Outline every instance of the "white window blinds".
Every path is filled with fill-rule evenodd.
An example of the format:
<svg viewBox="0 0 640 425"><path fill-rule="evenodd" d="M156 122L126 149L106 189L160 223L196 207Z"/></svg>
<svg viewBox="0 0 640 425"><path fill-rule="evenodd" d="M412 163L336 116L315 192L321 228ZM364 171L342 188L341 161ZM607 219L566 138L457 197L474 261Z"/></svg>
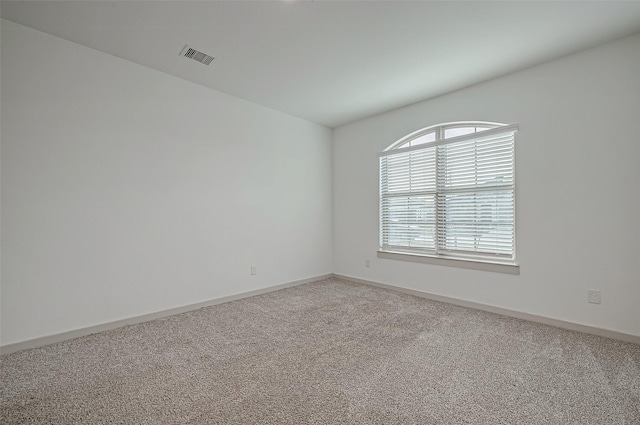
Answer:
<svg viewBox="0 0 640 425"><path fill-rule="evenodd" d="M518 125L509 125L489 129L477 126L474 133L444 139L445 134L456 134L447 126L437 127L435 142L413 146L405 141L396 149L386 151L380 154L380 245L382 251L403 252L459 258L477 258L513 261L515 252L514 193L514 135Z"/></svg>

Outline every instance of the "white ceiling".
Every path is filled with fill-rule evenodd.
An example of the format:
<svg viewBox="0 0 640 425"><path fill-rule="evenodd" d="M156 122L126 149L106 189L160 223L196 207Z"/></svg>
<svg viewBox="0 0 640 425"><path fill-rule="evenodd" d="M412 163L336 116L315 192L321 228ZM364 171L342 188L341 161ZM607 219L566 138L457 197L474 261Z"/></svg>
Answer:
<svg viewBox="0 0 640 425"><path fill-rule="evenodd" d="M429 98L640 31L640 1L562 2L471 2L331 1L297 2L290 1L226 2L198 1L2 1L1 12L4 18L60 37L307 120L333 127L371 115ZM216 58L209 67L178 55L186 43Z"/></svg>

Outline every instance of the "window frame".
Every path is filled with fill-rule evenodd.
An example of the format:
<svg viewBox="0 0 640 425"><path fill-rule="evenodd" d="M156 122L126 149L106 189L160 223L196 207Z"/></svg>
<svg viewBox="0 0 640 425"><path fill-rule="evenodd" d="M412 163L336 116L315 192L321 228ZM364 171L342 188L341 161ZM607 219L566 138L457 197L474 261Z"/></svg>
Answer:
<svg viewBox="0 0 640 425"><path fill-rule="evenodd" d="M482 121L462 121L433 125L408 134L390 145L378 155L379 161L381 157L393 155L389 152L400 153L435 147L434 157L437 165L438 159L438 147L447 144L462 142L480 137L509 132L514 133L512 168L513 211L512 222L513 229L512 238L512 254L510 258L502 257L497 255L468 253L454 253L450 250L444 254L439 252L442 247L437 236L434 242L435 246L434 252L414 252L408 246L406 250L383 249L383 216L382 169L380 161L378 168L378 203L378 219L379 243L378 257L383 258L418 262L514 274L519 274L519 266L516 260L516 187L515 164L516 152L515 134L518 130L518 124L506 124ZM445 138L446 129L473 127L475 132L461 135ZM411 141L431 133L436 133L434 141L411 146ZM438 180L438 169L436 164L436 186L433 197L447 193L440 188ZM436 219L434 231L437 235L442 229L438 223L438 203L436 199L435 208Z"/></svg>

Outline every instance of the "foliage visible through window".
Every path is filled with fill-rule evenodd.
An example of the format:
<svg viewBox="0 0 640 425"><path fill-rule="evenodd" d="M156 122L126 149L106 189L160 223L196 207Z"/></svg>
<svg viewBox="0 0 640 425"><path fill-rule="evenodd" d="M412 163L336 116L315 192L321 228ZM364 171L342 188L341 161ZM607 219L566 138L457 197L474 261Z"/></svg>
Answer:
<svg viewBox="0 0 640 425"><path fill-rule="evenodd" d="M514 136L518 126L492 123L469 122L435 126L414 133L393 144L380 155L380 247L382 251L408 253L453 258L463 258L487 260L494 262L513 262L515 256L514 189Z"/></svg>

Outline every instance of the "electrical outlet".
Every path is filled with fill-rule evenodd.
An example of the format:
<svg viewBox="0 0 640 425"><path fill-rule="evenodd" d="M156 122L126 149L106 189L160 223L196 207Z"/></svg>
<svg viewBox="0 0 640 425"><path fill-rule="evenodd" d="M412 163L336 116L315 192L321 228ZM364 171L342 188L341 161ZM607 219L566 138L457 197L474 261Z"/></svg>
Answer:
<svg viewBox="0 0 640 425"><path fill-rule="evenodd" d="M589 290L587 291L588 297L588 302L590 303L597 304L601 304L601 291L599 290Z"/></svg>
<svg viewBox="0 0 640 425"><path fill-rule="evenodd" d="M365 261L365 267L370 267L370 261L371 260L367 259Z"/></svg>
<svg viewBox="0 0 640 425"><path fill-rule="evenodd" d="M250 274L252 275L256 275L257 273L257 267L254 265L250 267Z"/></svg>

